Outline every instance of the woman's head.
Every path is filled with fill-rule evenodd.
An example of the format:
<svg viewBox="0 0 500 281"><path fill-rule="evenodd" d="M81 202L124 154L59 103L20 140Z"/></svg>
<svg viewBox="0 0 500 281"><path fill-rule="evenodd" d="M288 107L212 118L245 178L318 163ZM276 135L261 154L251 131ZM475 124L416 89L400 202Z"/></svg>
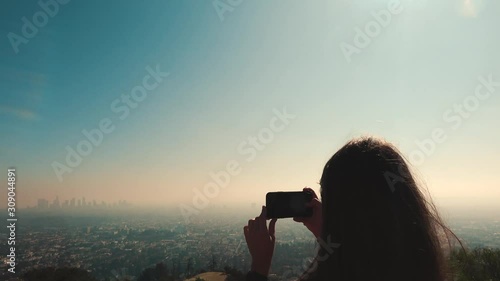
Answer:
<svg viewBox="0 0 500 281"><path fill-rule="evenodd" d="M322 247L319 251L313 275L322 280L390 280L441 281L445 279L446 268L440 242L439 229L448 230L440 220L432 204L423 195L402 156L392 144L373 138L361 138L349 142L336 153L325 165L320 184L323 209L323 227L322 240L340 244L336 251Z"/></svg>

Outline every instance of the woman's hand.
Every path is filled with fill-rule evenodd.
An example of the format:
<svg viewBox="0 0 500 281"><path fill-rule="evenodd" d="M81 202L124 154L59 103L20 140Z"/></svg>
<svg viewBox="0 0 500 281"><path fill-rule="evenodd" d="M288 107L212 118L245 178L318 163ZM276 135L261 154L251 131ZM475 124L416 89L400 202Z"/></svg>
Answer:
<svg viewBox="0 0 500 281"><path fill-rule="evenodd" d="M252 258L251 270L264 276L268 275L270 270L272 257L274 252L275 242L275 227L276 219L272 219L269 225L269 229L268 230L266 219L266 207L263 205L260 216L248 221L248 225L244 227L244 233L248 248Z"/></svg>
<svg viewBox="0 0 500 281"><path fill-rule="evenodd" d="M315 236L316 238L320 237L322 229L322 204L319 200L315 192L310 188L306 187L302 190L313 194L313 199L309 202L307 206L312 208L313 212L311 217L297 217L293 218L294 221L303 223Z"/></svg>

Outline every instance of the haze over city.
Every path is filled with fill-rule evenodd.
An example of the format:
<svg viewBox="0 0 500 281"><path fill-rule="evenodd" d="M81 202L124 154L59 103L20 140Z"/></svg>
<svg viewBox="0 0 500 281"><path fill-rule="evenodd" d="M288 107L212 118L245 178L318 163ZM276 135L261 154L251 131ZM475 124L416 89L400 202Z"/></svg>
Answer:
<svg viewBox="0 0 500 281"><path fill-rule="evenodd" d="M389 24L360 51L346 55L346 44L353 45L357 31L374 19L373 13L388 9L382 1L322 1L310 6L302 1L289 1L286 6L279 2L246 1L232 10L221 13L209 2L194 6L189 1L175 2L157 1L148 6L133 2L73 1L60 7L58 13L27 42L13 46L7 37L2 41L0 127L3 132L0 140L1 170L17 167L18 207L36 206L38 199L85 197L110 202L125 200L139 206L177 206L181 203L193 205L193 198L214 180L209 174L227 170L228 161L240 172L231 175L229 184L209 200L213 205L244 206L263 204L266 191L299 190L308 185L317 191L322 168L331 155L352 137L367 135L379 136L395 143L414 165L436 201L446 205L491 206L500 201L499 145L500 82L500 42L496 29L498 3L493 1L403 1ZM10 1L0 13L3 31L22 35L23 15L29 19L41 8L37 5L20 5ZM148 90L137 99L130 95L141 85ZM79 148L87 155L73 156L73 168L67 156ZM1 192L0 206L6 207L6 192ZM6 181L6 173L1 173L2 186Z"/></svg>

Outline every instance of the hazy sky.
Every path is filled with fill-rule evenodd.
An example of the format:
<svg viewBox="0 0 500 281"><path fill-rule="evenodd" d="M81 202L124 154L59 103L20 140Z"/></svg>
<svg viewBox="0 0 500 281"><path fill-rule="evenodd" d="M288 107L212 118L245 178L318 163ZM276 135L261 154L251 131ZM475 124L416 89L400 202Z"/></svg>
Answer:
<svg viewBox="0 0 500 281"><path fill-rule="evenodd" d="M109 201L125 200L156 205L184 202L191 205L194 194L213 181L209 173L226 170L228 161L238 173L230 176L230 184L209 198L210 204L263 204L266 191L300 189L307 185L316 189L325 161L350 138L365 135L380 136L396 144L413 163L433 196L442 202L488 204L500 201L500 84L500 70L499 2L491 0L402 1L399 5L385 1L237 1L147 1L73 1L48 8L51 12L44 25L43 8L35 1L4 1L0 10L0 129L1 189L6 190L6 168L16 167L18 175L18 205L35 206L37 198L54 199L57 194L61 200L77 197ZM103 121L108 132L88 150L89 141L82 131L98 129ZM86 154L74 168L66 160L68 147L77 151L79 143ZM5 206L7 192L1 191L0 205ZM415 142L425 140L430 151L426 151ZM275 117L286 108L289 119ZM134 91L139 101L125 100ZM429 146L433 134L437 136L434 148ZM150 76L158 68L162 76ZM33 24L37 31L22 26ZM252 136L257 138L258 144L252 144Z"/></svg>

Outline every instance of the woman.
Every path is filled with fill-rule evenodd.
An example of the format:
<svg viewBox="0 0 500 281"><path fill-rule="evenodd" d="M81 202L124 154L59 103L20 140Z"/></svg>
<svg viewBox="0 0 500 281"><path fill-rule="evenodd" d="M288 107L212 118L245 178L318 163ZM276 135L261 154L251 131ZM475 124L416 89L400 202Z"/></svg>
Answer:
<svg viewBox="0 0 500 281"><path fill-rule="evenodd" d="M351 141L339 150L325 165L321 179L321 202L316 195L310 205L313 209L313 216L308 218L294 218L295 221L303 223L315 236L322 245L310 267L299 280L367 281L443 281L452 279L446 261L445 246L450 246L448 236L456 237L443 223L439 217L433 204L425 198L403 157L392 144L373 138L363 138ZM251 271L247 274L247 280L267 280L275 243L274 233L276 220L271 220L268 228L266 223L264 206L261 215L249 221L243 230L252 259Z"/></svg>

